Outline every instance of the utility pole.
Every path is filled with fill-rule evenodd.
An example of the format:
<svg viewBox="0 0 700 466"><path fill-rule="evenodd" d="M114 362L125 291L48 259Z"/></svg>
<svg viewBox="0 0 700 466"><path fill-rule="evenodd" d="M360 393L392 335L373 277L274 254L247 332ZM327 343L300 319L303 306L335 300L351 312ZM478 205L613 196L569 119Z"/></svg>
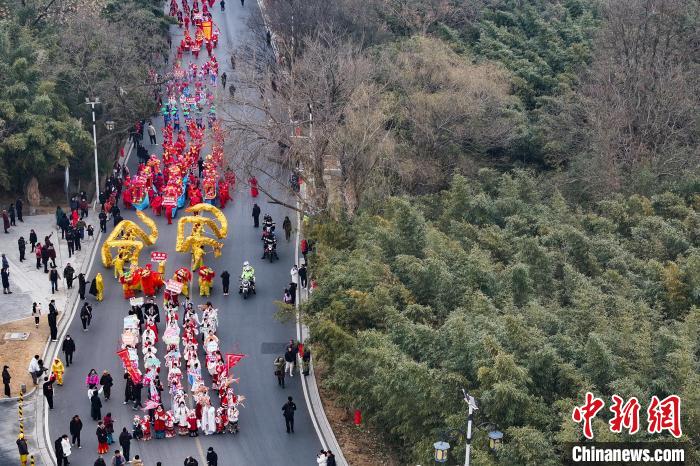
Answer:
<svg viewBox="0 0 700 466"><path fill-rule="evenodd" d="M95 185L96 193L96 199L99 193L99 183L98 160L97 149L96 128L96 124L95 105L100 104L100 99L96 96L92 101L86 97L85 100L85 104L91 106L92 110L93 131L94 151L95 174L96 186Z"/></svg>
<svg viewBox="0 0 700 466"><path fill-rule="evenodd" d="M462 389L464 400L468 405L469 409L468 414L468 418L467 435L466 444L465 461L464 466L470 466L470 458L472 435L472 427L473 417L474 411L478 410L478 407L475 398L467 393L465 389Z"/></svg>

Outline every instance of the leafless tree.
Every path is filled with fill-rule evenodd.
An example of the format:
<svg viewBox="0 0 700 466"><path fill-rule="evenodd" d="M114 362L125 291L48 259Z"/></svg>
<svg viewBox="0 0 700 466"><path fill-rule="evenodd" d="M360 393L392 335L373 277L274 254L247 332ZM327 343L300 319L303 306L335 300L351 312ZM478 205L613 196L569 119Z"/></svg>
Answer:
<svg viewBox="0 0 700 466"><path fill-rule="evenodd" d="M249 55L245 62L237 65L236 91L233 100L236 106L225 118L232 138L238 151L238 163L245 172L263 171L281 186L288 187L288 172L298 168L303 170L302 177L308 181L306 198L298 198L305 212L328 212L330 194L348 188L341 198L347 201L352 211L356 208L365 177L376 165L376 154L370 149L385 139L384 121L380 113L361 114L361 110L370 108L378 93L368 84L371 76L371 63L356 44L332 28L325 28L304 40L302 54L297 57L293 56L288 68L271 67L267 58L252 59ZM269 190L268 194L274 202L291 204ZM269 161L275 162L271 171Z"/></svg>
<svg viewBox="0 0 700 466"><path fill-rule="evenodd" d="M609 189L616 190L622 186L626 174L642 169L649 171L659 178L676 176L682 170L697 170L700 165L700 151L698 143L700 136L700 91L699 66L700 61L699 18L700 4L695 0L607 0L603 6L604 23L596 45L596 57L583 90L589 104L589 117L593 131L593 148L609 175Z"/></svg>

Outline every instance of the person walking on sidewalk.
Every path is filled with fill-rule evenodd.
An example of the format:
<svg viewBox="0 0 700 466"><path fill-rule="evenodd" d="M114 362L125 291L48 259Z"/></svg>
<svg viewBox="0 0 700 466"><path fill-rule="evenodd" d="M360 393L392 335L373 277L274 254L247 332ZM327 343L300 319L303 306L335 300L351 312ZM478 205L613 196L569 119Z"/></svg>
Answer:
<svg viewBox="0 0 700 466"><path fill-rule="evenodd" d="M10 223L9 216L6 210L3 210L2 213L4 231L7 235L9 233Z"/></svg>
<svg viewBox="0 0 700 466"><path fill-rule="evenodd" d="M43 265L44 269L44 273L48 273L48 264L50 256L48 246L44 245L42 245L40 255L41 253L41 261Z"/></svg>
<svg viewBox="0 0 700 466"><path fill-rule="evenodd" d="M82 421L78 414L74 415L69 424L69 429L71 436L71 442L73 446L77 445L77 448L81 449L81 437L80 439L81 431L83 426Z"/></svg>
<svg viewBox="0 0 700 466"><path fill-rule="evenodd" d="M41 307L40 303L38 303L34 302L32 308L32 315L34 318L35 328L39 328L39 325L41 313Z"/></svg>
<svg viewBox="0 0 700 466"><path fill-rule="evenodd" d="M7 259L5 254L4 253L0 255L2 259L2 268L9 268L9 263L8 259Z"/></svg>
<svg viewBox="0 0 700 466"><path fill-rule="evenodd" d="M105 397L105 401L109 401L111 394L111 389L114 383L111 374L106 370L104 370L102 375L100 378L99 382L102 388ZM125 451L125 455L128 460L128 451Z"/></svg>
<svg viewBox="0 0 700 466"><path fill-rule="evenodd" d="M301 287L306 288L307 286L307 268L305 263L302 263L298 270L299 283Z"/></svg>
<svg viewBox="0 0 700 466"><path fill-rule="evenodd" d="M50 330L51 341L57 341L57 320L58 312L55 305L55 300L52 299L49 305L48 323Z"/></svg>
<svg viewBox="0 0 700 466"><path fill-rule="evenodd" d="M254 227L257 228L259 227L259 218L261 211L260 207L255 203L252 210L252 216L254 220Z"/></svg>
<svg viewBox="0 0 700 466"><path fill-rule="evenodd" d="M34 253L36 258L36 268L38 271L41 267L42 257L42 247L41 243L37 243L34 249Z"/></svg>
<svg viewBox="0 0 700 466"><path fill-rule="evenodd" d="M75 271L73 267L72 267L70 263L67 263L67 264L63 271L67 286L68 289L72 289L74 278Z"/></svg>
<svg viewBox="0 0 700 466"><path fill-rule="evenodd" d="M17 215L17 219L21 222L23 222L23 203L22 201L19 197L15 202L15 206Z"/></svg>
<svg viewBox="0 0 700 466"><path fill-rule="evenodd" d="M25 259L26 246L26 242L22 235L20 238L19 237L18 241L19 259L22 263Z"/></svg>
<svg viewBox="0 0 700 466"><path fill-rule="evenodd" d="M84 333L85 331L86 333L91 322L92 314L92 309L91 305L87 302L85 302L82 307L80 313L80 317Z"/></svg>
<svg viewBox="0 0 700 466"><path fill-rule="evenodd" d="M285 424L287 433L294 433L294 413L296 409L296 405L293 401L293 397L288 395L288 401L283 405L282 410L285 421Z"/></svg>
<svg viewBox="0 0 700 466"><path fill-rule="evenodd" d="M74 242L74 237L75 233L73 229L72 228L68 228L65 233L65 237L68 249L68 257L71 258L73 254L74 256L75 251Z"/></svg>
<svg viewBox="0 0 700 466"><path fill-rule="evenodd" d="M10 387L11 376L9 372L9 366L5 365L4 365L2 373L2 380L4 387L4 392L5 396L9 398L11 396L11 392Z"/></svg>
<svg viewBox="0 0 700 466"><path fill-rule="evenodd" d="M71 336L67 334L63 342L62 346L62 350L65 356L66 362L66 367L70 367L73 361L73 355L76 349L75 342L71 337Z"/></svg>
<svg viewBox="0 0 700 466"><path fill-rule="evenodd" d="M24 434L20 433L16 442L18 449L20 460L21 466L26 466L27 464L29 452L28 451L28 446Z"/></svg>
<svg viewBox="0 0 700 466"><path fill-rule="evenodd" d="M54 391L53 386L54 380L49 378L45 376L44 378L44 382L42 386L42 392L46 399L49 405L49 409L53 409L53 397Z"/></svg>
<svg viewBox="0 0 700 466"><path fill-rule="evenodd" d="M12 291L10 290L9 277L10 273L9 272L9 268L5 267L0 270L0 277L2 282L3 290L3 294L12 294ZM4 259L4 255L3 253L3 257Z"/></svg>
<svg viewBox="0 0 700 466"><path fill-rule="evenodd" d="M31 247L31 251L29 252L35 252L35 248L38 241L38 238L34 229L31 229L30 232L29 236L29 240Z"/></svg>
<svg viewBox="0 0 700 466"><path fill-rule="evenodd" d="M52 266L52 268L49 274L49 278L51 285L51 291L53 295L57 290L58 292L58 282L61 277L60 276L55 266Z"/></svg>
<svg viewBox="0 0 700 466"><path fill-rule="evenodd" d="M133 437L131 433L129 433L126 427L124 427L118 438L119 444L122 449L125 458L128 463L130 456L130 443ZM135 457L138 458L138 455Z"/></svg>

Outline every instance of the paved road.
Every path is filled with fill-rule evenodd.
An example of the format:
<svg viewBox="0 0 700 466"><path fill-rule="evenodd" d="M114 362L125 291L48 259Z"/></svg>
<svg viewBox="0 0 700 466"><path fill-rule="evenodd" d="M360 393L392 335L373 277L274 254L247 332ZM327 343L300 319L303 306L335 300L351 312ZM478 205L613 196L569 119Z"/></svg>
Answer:
<svg viewBox="0 0 700 466"><path fill-rule="evenodd" d="M298 376L288 380L287 389L280 389L273 374L272 361L275 355L282 352L286 341L296 335L293 324L281 324L274 316L276 308L272 301L280 299L284 287L290 280L289 272L295 256L293 241L287 244L282 237L279 242L280 261L272 264L260 260L261 252L260 231L253 228L250 213L254 202L244 187L237 186L233 202L224 210L231 226L222 257L214 259L207 255L205 260L218 273L227 268L233 277L238 274L244 260L250 260L257 272L258 294L245 302L236 292L224 298L218 279L211 300L220 310L220 328L218 332L222 352L240 351L249 355L233 371L241 381L236 390L247 397L246 407L241 410L241 432L238 436L218 435L193 439L180 437L146 442L132 442L132 456L138 453L148 466L160 461L169 466L182 464L184 457L191 454L205 465L203 454L210 445L218 452L221 465L253 465L312 464L320 445L305 404ZM55 409L49 413L50 438L54 439L68 431L68 423L72 415L79 414L83 420L83 449L74 451L70 460L72 465L91 465L96 457L96 423L90 419L89 403L84 382L88 369L109 370L115 377L116 383L112 400L103 404L103 415L110 410L117 421L115 427L119 432L124 425L130 427L134 411L122 404L124 387L121 367L115 355L118 348L122 319L129 309L120 287L109 270L96 263L92 272L102 271L106 285L104 302L95 306L93 323L88 333L81 332L79 318L72 323L69 333L76 339L77 349L74 364L67 370L64 386L55 390ZM260 14L256 3L250 0L242 10L238 2L229 2L225 18L216 7L215 18L221 29L218 53L220 63L226 64L226 45L234 46L250 34L245 22L250 14ZM162 217L157 217L160 237L156 245L142 251L142 265L153 250L168 251L169 257L166 275L170 276L177 267L189 265L189 255L174 253L175 225L168 226ZM281 409L288 395L294 396L298 408L294 435L286 434ZM282 218L294 212L266 203L264 199L257 198L261 208L272 215L281 231ZM134 218L133 212L125 212L125 218ZM231 71L224 66L222 70L231 76ZM161 344L158 355L165 354ZM115 443L109 455L119 446ZM172 43L180 42L175 35Z"/></svg>

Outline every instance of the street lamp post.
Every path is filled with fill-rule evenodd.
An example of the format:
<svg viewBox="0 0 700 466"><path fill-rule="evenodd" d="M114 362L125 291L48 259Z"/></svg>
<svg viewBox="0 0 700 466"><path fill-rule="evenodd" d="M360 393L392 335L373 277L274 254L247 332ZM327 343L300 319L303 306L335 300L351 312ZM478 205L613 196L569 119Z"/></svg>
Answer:
<svg viewBox="0 0 700 466"><path fill-rule="evenodd" d="M469 409L468 414L467 439L466 440L465 466L470 466L470 454L471 450L472 430L472 426L474 411L478 410L478 406L474 397L469 395L464 389L462 389L464 400L468 405Z"/></svg>
<svg viewBox="0 0 700 466"><path fill-rule="evenodd" d="M96 193L96 198L99 192L99 183L98 160L97 149L96 128L96 124L95 105L100 104L100 99L96 96L92 101L86 97L85 100L85 104L91 106L92 110L93 131L94 151L95 174L96 186L95 185Z"/></svg>

